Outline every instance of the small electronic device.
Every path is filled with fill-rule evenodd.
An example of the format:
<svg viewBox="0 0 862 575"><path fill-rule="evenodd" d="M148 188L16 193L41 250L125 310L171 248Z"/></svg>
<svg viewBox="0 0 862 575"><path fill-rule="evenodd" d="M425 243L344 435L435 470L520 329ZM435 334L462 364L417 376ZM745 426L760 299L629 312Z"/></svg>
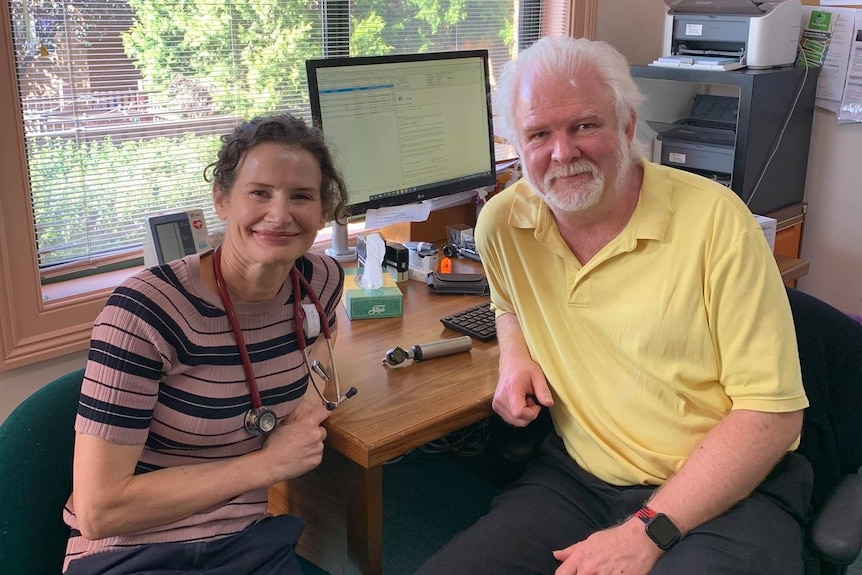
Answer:
<svg viewBox="0 0 862 575"><path fill-rule="evenodd" d="M447 273L436 271L427 276L426 283L433 292L441 294L466 294L487 295L490 293L488 281L484 274L468 273Z"/></svg>
<svg viewBox="0 0 862 575"><path fill-rule="evenodd" d="M496 333L495 314L490 308L490 302L484 302L484 303L469 307L454 314L445 317L440 320L445 327L464 334L481 341L489 341L496 338Z"/></svg>
<svg viewBox="0 0 862 575"><path fill-rule="evenodd" d="M144 260L147 267L157 266L183 257L190 254L199 253L210 248L209 237L203 212L200 208L185 211L148 217L146 223L146 237L144 243Z"/></svg>

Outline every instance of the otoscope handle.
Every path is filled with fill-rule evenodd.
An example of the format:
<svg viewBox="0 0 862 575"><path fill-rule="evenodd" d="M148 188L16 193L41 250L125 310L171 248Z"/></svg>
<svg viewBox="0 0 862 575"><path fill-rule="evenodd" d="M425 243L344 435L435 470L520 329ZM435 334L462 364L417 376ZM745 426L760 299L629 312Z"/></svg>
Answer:
<svg viewBox="0 0 862 575"><path fill-rule="evenodd" d="M468 336L461 336L461 337L446 339L428 343L412 346L411 350L414 361L419 361L472 350L472 339Z"/></svg>

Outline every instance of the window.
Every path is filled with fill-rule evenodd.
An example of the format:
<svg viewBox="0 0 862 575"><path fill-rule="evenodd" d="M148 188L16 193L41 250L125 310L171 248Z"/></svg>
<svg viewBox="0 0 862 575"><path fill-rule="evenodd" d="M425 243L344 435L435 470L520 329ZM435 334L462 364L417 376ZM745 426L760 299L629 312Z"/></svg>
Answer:
<svg viewBox="0 0 862 575"><path fill-rule="evenodd" d="M362 0L219 0L79 0L5 0L0 7L0 172L3 176L0 191L0 371L86 348L93 320L113 287L140 264L144 215L168 208L205 207L210 227L216 227L209 188L200 175L218 145L218 136L251 115L285 110L309 118L303 61L310 57L487 48L495 70L541 35L576 32L589 36L598 0L469 0L465 2Z"/></svg>

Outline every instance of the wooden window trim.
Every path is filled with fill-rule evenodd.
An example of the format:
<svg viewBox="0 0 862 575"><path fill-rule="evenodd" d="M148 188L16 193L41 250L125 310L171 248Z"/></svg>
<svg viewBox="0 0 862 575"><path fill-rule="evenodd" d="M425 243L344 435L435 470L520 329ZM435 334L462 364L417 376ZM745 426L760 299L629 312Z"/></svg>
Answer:
<svg viewBox="0 0 862 575"><path fill-rule="evenodd" d="M114 287L136 269L101 274L97 280L74 280L102 282L83 294L64 295L61 289L55 297L42 301L47 291L40 285L35 240L31 224L32 220L20 103L12 47L9 4L3 1L0 5L0 135L0 218L0 372L86 349L94 320ZM598 0L546 0L548 7L546 14L559 13L550 8L569 8L567 22L544 23L545 30L566 33L575 36L594 37Z"/></svg>

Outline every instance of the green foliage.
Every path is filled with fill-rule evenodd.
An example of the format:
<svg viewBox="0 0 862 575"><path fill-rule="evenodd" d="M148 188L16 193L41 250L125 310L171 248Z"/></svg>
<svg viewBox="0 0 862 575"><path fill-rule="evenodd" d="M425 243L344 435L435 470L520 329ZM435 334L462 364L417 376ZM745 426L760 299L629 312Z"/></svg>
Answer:
<svg viewBox="0 0 862 575"><path fill-rule="evenodd" d="M220 144L217 136L199 136L189 133L177 138L161 137L147 140L127 141L115 144L109 139L82 143L56 138L30 141L31 192L37 235L41 267L85 257L94 252L104 253L140 244L144 236L144 216L167 208L178 209L211 205L210 185L202 179L203 169L215 156Z"/></svg>
<svg viewBox="0 0 862 575"><path fill-rule="evenodd" d="M289 108L292 100L303 94L304 66L305 59L321 55L320 15L309 10L304 2L261 0L190 0L185 2L167 3L160 0L128 0L136 19L128 31L122 35L126 52L143 74L147 89L172 94L178 79L192 79L208 93L203 103L212 102L212 114L231 114L248 117Z"/></svg>
<svg viewBox="0 0 862 575"><path fill-rule="evenodd" d="M81 40L95 37L107 22L125 21L131 12L131 26L122 35L125 52L141 73L151 104L163 100L176 116L234 116L243 118L288 110L307 116L305 77L305 60L323 55L323 27L320 3L316 0L118 0L78 3L55 0L9 0L17 62L24 67L34 53L64 32ZM27 144L34 214L42 267L134 246L143 238L143 215L160 210L211 205L209 187L201 178L201 170L216 154L218 138L188 134L182 137L116 142L110 140L82 142L58 138L29 138ZM350 7L350 55L373 55L484 48L502 63L515 38L512 0L352 0Z"/></svg>

